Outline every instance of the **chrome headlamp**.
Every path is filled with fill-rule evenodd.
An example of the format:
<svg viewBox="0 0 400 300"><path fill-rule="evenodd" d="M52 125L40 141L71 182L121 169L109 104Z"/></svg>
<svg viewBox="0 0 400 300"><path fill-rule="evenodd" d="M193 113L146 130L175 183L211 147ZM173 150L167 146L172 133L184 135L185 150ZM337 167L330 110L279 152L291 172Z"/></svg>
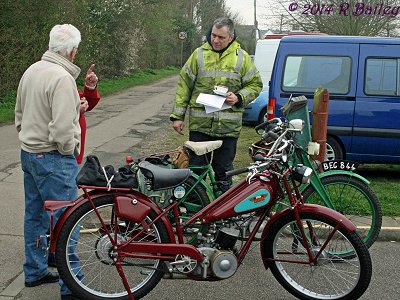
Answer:
<svg viewBox="0 0 400 300"><path fill-rule="evenodd" d="M300 183L304 184L308 184L311 178L312 174L312 169L306 166L300 164L293 168L292 173L293 179Z"/></svg>

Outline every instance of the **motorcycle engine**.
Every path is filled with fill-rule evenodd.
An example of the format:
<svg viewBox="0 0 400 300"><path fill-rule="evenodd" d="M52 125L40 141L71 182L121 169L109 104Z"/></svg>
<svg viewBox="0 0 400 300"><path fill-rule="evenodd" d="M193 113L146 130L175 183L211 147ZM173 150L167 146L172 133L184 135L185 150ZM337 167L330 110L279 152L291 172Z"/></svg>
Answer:
<svg viewBox="0 0 400 300"><path fill-rule="evenodd" d="M205 259L202 264L198 264L193 273L204 278L211 277L216 277L220 279L225 279L230 277L235 274L238 266L237 259L235 255L230 251L223 250L219 250L214 248L203 247L197 249L204 255Z"/></svg>
<svg viewBox="0 0 400 300"><path fill-rule="evenodd" d="M199 236L198 239L200 241L198 249L204 257L204 261L196 266L192 273L203 278L214 277L221 279L225 279L230 277L235 274L238 264L235 252L235 245L240 231L232 227L222 227L217 230L212 229L204 236Z"/></svg>

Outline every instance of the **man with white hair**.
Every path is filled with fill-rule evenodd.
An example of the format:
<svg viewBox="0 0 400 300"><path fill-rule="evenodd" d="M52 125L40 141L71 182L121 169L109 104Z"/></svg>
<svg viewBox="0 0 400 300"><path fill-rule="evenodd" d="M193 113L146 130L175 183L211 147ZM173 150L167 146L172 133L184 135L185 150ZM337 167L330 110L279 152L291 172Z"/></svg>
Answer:
<svg viewBox="0 0 400 300"><path fill-rule="evenodd" d="M69 24L55 25L50 32L49 50L45 52L40 60L29 67L22 76L18 87L15 111L15 124L21 143L21 164L24 175L25 205L24 230L25 252L25 262L23 267L25 278L25 286L30 287L59 281L58 273L49 272L47 263L48 255L46 251L46 233L49 227L49 215L43 208L44 200L71 200L77 197L76 179L78 168L75 156L79 154L81 130L79 124L80 100L75 80L80 72L80 68L73 63L81 38L80 30ZM65 285L61 282L61 299L75 299ZM79 258L75 258L72 262L79 271ZM57 220L61 213L59 210L55 216Z"/></svg>

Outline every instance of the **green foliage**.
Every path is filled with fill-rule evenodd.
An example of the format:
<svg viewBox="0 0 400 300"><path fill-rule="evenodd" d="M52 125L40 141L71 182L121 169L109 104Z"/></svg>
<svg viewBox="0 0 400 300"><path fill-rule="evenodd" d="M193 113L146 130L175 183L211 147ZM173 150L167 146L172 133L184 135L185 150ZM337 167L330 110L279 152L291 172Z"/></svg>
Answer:
<svg viewBox="0 0 400 300"><path fill-rule="evenodd" d="M109 1L105 0L89 2L88 3L82 13L82 26L78 28L86 33L82 35L83 51L84 55L77 57L77 63L88 66L92 63L97 63L96 71L102 77L112 77L127 74L140 67L140 61L139 54L140 48L143 43L143 37L141 31L141 26L138 18L142 12L140 4L140 0L126 0L120 1L115 0Z"/></svg>
<svg viewBox="0 0 400 300"><path fill-rule="evenodd" d="M201 43L203 37L211 25L213 20L224 15L235 18L226 7L225 0L165 0L161 1L153 0L103 0L89 1L85 0L67 1L57 0L53 1L39 0L34 1L22 0L15 1L9 0L1 0L0 5L0 71L0 100L10 91L15 90L24 71L33 63L39 60L48 47L48 38L50 30L54 25L66 23L72 24L80 30L82 39L75 62L82 70L79 80L83 80L87 70L92 63L96 64L95 72L100 79L112 78L131 74L140 69L160 69L170 66L180 66ZM179 31L187 31L188 39L184 41L179 41L177 36Z"/></svg>
<svg viewBox="0 0 400 300"><path fill-rule="evenodd" d="M142 14L139 18L143 28L143 33L144 39L143 46L141 51L145 51L141 57L141 67L159 68L164 67L166 62L169 65L178 65L179 60L179 42L177 38L178 29L174 25L175 21L174 17L167 18L164 16L176 16L178 11L180 11L179 2L169 0L167 1L158 2L150 1L144 1L142 9L147 12L151 12L151 14Z"/></svg>
<svg viewBox="0 0 400 300"><path fill-rule="evenodd" d="M41 55L47 47L48 39L48 33L51 27L46 21L45 15L55 13L50 9L46 9L46 5L47 1L38 0L31 6L29 10L25 9L32 1L2 1L0 8L0 95L4 95L5 92L11 90L16 87L21 76L27 66L40 59ZM47 31L47 35L42 33Z"/></svg>
<svg viewBox="0 0 400 300"><path fill-rule="evenodd" d="M17 1L3 0L0 3L0 70L0 100L10 91L15 90L24 71L33 63L39 60L48 47L48 36L52 27L57 24L69 23L77 27L81 32L82 39L75 62L82 70L79 80L83 80L87 70L92 63L96 64L95 72L100 79L113 78L130 74L140 69L153 68L160 69L169 66L180 66L181 60L185 61L190 54L201 42L199 23L193 22L193 14L198 1L174 0L157 1L153 0L103 0L89 1L85 0L69 1L56 0L52 1L38 0L34 1L22 0ZM178 40L177 35L180 30L188 31L189 38L183 42ZM181 58L182 45L185 50Z"/></svg>

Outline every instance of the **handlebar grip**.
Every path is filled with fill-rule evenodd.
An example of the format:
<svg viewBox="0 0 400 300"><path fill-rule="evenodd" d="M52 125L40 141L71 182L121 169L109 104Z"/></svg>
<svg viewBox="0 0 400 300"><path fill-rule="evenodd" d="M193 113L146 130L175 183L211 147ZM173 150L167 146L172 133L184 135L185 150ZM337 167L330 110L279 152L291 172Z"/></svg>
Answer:
<svg viewBox="0 0 400 300"><path fill-rule="evenodd" d="M260 129L264 129L269 125L270 121L268 120L260 124L255 127L255 131L258 131Z"/></svg>
<svg viewBox="0 0 400 300"><path fill-rule="evenodd" d="M270 131L267 133L272 139L276 140L280 137L279 136L277 133Z"/></svg>
<svg viewBox="0 0 400 300"><path fill-rule="evenodd" d="M241 174L247 172L248 172L248 167L246 167L244 168L231 170L231 171L226 172L226 176L230 176L228 177L235 175Z"/></svg>
<svg viewBox="0 0 400 300"><path fill-rule="evenodd" d="M260 154L256 154L254 157L254 161L259 161L263 162L261 161L266 161L266 157Z"/></svg>

